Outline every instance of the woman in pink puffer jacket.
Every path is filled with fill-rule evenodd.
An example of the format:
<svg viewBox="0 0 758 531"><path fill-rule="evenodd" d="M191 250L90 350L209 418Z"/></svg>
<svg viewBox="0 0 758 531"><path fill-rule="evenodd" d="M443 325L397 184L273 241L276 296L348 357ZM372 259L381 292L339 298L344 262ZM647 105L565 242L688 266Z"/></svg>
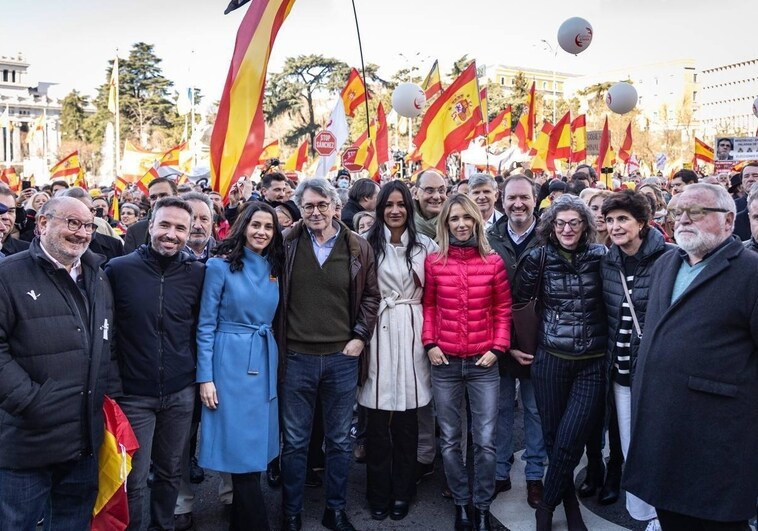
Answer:
<svg viewBox="0 0 758 531"><path fill-rule="evenodd" d="M432 366L432 387L441 434L441 446L444 468L456 507L455 530L490 530L489 508L494 495L496 459L495 441L498 411L499 385L498 359L510 349L511 297L505 266L500 256L490 251L478 207L465 195L456 195L448 200L440 215L437 234L440 251L427 257L425 265L424 319L422 339ZM461 428L461 405L466 391L469 398L474 448L474 486L470 488L461 450L461 441L466 435ZM474 510L473 523L467 506L473 501Z"/></svg>

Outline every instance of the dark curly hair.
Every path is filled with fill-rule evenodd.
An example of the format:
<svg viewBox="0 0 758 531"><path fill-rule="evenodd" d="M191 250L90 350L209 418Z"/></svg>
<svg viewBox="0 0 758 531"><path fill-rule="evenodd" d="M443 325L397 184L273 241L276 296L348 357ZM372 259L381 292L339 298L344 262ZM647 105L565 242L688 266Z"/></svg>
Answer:
<svg viewBox="0 0 758 531"><path fill-rule="evenodd" d="M601 209L602 215L605 217L610 212L614 210L622 210L628 212L635 220L645 224L640 232L640 237L644 238L650 228L649 223L651 219L651 202L648 196L640 192L629 190L623 190L613 193L604 199Z"/></svg>
<svg viewBox="0 0 758 531"><path fill-rule="evenodd" d="M268 204L258 201L252 201L245 205L231 228L227 238L218 245L215 250L216 255L223 256L230 265L230 271L240 271L244 266L243 260L245 247L247 242L247 228L254 214L261 211L271 215L274 227L274 232L272 240L263 253L271 267L271 276L279 277L283 268L284 256L283 238L275 210Z"/></svg>
<svg viewBox="0 0 758 531"><path fill-rule="evenodd" d="M571 210L577 212L584 223L584 228L579 243L579 247L584 247L589 242L595 242L597 238L597 230L595 225L594 218L589 208L579 197L568 194L564 194L554 201L544 212L541 216L539 224L537 228L537 236L538 240L541 244L550 243L556 246L560 246L555 235L554 224L559 212Z"/></svg>

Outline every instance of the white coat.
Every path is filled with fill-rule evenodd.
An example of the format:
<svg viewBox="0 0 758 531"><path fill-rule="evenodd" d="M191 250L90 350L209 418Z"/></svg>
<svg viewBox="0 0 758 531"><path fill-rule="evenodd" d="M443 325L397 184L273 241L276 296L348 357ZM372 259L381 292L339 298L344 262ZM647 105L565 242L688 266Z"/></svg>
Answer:
<svg viewBox="0 0 758 531"><path fill-rule="evenodd" d="M412 257L412 272L408 267L406 259L407 231L401 236L401 244L397 246L390 244L390 231L385 227L386 246L384 256L377 263L377 274L381 297L377 323L369 348L368 377L358 393L358 402L364 407L389 411L405 411L427 405L432 399L430 365L422 343L423 314L422 305L424 278L424 263L428 254L435 252L438 248L436 243L422 234L416 234L421 247L416 248Z"/></svg>

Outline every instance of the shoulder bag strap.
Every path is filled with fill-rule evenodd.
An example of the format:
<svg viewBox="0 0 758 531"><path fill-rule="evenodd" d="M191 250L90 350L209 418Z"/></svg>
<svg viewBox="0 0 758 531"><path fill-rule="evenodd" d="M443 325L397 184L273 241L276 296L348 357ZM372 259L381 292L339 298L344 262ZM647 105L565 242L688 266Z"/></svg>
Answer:
<svg viewBox="0 0 758 531"><path fill-rule="evenodd" d="M637 318L635 309L630 296L629 291L624 272L620 270L619 271L623 287L625 297L626 301L629 306L631 313L633 321L638 337L642 337L641 329Z"/></svg>
<svg viewBox="0 0 758 531"><path fill-rule="evenodd" d="M535 290L531 298L534 300L538 300L540 293L541 285L543 278L545 266L546 258L546 250L543 245L541 252L540 263L538 273L537 282L535 286Z"/></svg>

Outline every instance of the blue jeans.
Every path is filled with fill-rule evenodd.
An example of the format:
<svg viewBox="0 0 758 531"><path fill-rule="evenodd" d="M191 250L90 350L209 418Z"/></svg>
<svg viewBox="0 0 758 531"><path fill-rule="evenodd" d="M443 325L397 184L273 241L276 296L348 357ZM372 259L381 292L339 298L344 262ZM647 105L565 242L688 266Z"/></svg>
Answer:
<svg viewBox="0 0 758 531"><path fill-rule="evenodd" d="M473 443L474 471L473 504L478 509L487 511L494 496L496 461L496 449L495 445L498 413L499 375L497 363L487 368L474 365L482 356L477 356L466 358L448 356L449 365L432 366L432 387L440 429L441 449L445 474L456 505L466 505L473 501L468 476L461 448L461 442L466 436L462 429L461 408L464 392L468 393L471 415Z"/></svg>
<svg viewBox="0 0 758 531"><path fill-rule="evenodd" d="M533 384L530 378L524 378L520 380L520 391L524 417L525 449L521 459L526 462L525 475L527 481L542 480L547 459L547 454L543 438L542 427L535 397ZM516 379L507 374L500 377L500 399L497 438L497 462L496 479L501 480L509 479L512 464L513 444L513 429L515 413L515 401Z"/></svg>
<svg viewBox="0 0 758 531"><path fill-rule="evenodd" d="M12 470L8 469L0 469L0 531L34 531L40 517L45 516L44 531L52 529L63 531L80 531L88 529L98 490L98 471L97 458L93 456L85 456L78 460L39 468Z"/></svg>
<svg viewBox="0 0 758 531"><path fill-rule="evenodd" d="M285 374L280 390L281 425L283 444L281 459L283 491L283 514L292 517L302 512L308 450L311 434L316 396L322 400L324 433L326 452L325 483L326 505L328 509L345 510L351 451L351 441L349 435L355 401L358 376L358 357L345 356L342 352L326 355L313 355L288 351Z"/></svg>
<svg viewBox="0 0 758 531"><path fill-rule="evenodd" d="M180 484L182 469L185 464L182 460L183 452L189 438L195 399L196 386L192 384L177 392L159 397L126 395L119 400L119 404L129 420L140 447L134 455L127 485L130 522L128 530L140 531L143 527L143 516L145 503L149 499L150 511L150 522L149 529L174 529L174 511ZM154 474L152 488L148 489L147 482L152 459Z"/></svg>

